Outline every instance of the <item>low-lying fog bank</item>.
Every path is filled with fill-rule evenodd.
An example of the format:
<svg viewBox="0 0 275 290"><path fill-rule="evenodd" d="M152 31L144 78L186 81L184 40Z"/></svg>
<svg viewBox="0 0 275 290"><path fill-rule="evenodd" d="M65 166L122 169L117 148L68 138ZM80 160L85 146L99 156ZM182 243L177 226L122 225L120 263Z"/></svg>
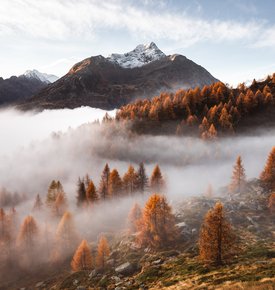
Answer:
<svg viewBox="0 0 275 290"><path fill-rule="evenodd" d="M154 165L158 162L168 183L168 194L173 198L202 193L210 182L214 188L227 184L230 180L233 165L238 154L242 156L246 172L248 177L257 177L262 169L268 154L274 144L274 135L272 131L265 132L264 130L256 136L248 136L220 139L216 142L205 142L197 138L193 138L165 136L138 136L129 138L122 132L106 133L103 128L89 123L74 129L65 130L70 126L75 128L82 123L102 118L106 111L87 108L81 108L72 110L45 111L35 115L28 113L20 113L13 110L0 112L0 133L2 137L0 157L0 185L5 187L12 191L23 192L32 197L39 192L44 197L51 179L59 179L62 183L69 199L75 200L76 183L79 176L89 173L97 186L104 165L107 161L111 168L117 168L122 176L131 162L135 167L141 160L145 163L147 174L150 175ZM52 131L62 131L66 133L51 134ZM114 115L114 111L110 113Z"/></svg>
<svg viewBox="0 0 275 290"><path fill-rule="evenodd" d="M7 153L11 153L13 150L18 149L23 146L29 145L31 142L49 137L52 132L64 132L68 130L68 128L75 128L84 123L92 122L98 119L101 120L107 111L88 107L81 107L71 110L72 109L50 110L45 110L41 112L34 112L30 111L26 112L21 112L14 109L4 109L0 110L0 131L1 141L0 154L1 156ZM112 116L115 116L115 110L107 112Z"/></svg>

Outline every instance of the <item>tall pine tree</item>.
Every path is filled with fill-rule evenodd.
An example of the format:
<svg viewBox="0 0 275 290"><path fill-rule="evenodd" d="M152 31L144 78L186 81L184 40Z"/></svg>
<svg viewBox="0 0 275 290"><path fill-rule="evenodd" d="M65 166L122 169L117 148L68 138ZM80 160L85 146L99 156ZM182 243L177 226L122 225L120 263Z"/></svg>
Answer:
<svg viewBox="0 0 275 290"><path fill-rule="evenodd" d="M104 199L108 198L109 194L109 190L110 174L110 169L108 164L107 162L103 170L101 177L101 179L98 192L99 192L100 198Z"/></svg>
<svg viewBox="0 0 275 290"><path fill-rule="evenodd" d="M116 169L113 169L110 175L109 189L109 193L111 197L116 197L122 194L122 181L118 172Z"/></svg>
<svg viewBox="0 0 275 290"><path fill-rule="evenodd" d="M156 165L153 171L150 179L150 183L151 191L158 193L161 193L163 191L165 184L160 168L158 165Z"/></svg>
<svg viewBox="0 0 275 290"><path fill-rule="evenodd" d="M75 253L71 262L71 266L73 271L75 271L90 270L92 267L92 257L88 244L86 240L83 240L77 249Z"/></svg>
<svg viewBox="0 0 275 290"><path fill-rule="evenodd" d="M218 201L212 210L211 208L207 213L205 217L201 228L199 240L199 245L200 259L207 263L213 263L217 265L221 265L225 261L231 258L235 243L235 236L233 233L231 226L225 217L224 212L223 205Z"/></svg>
<svg viewBox="0 0 275 290"><path fill-rule="evenodd" d="M153 194L148 200L143 211L143 213L140 225L140 231L137 237L139 243L144 246L148 246L154 248L162 248L170 245L177 240L178 232L175 226L175 219L170 206L169 206L165 197L157 194Z"/></svg>
<svg viewBox="0 0 275 290"><path fill-rule="evenodd" d="M144 163L142 161L139 165L138 171L137 174L137 191L143 193L147 190L148 184L148 178L145 169Z"/></svg>
<svg viewBox="0 0 275 290"><path fill-rule="evenodd" d="M241 193L246 183L246 179L245 170L242 163L242 159L241 156L238 156L235 164L233 170L230 187L229 187L232 192L236 192Z"/></svg>
<svg viewBox="0 0 275 290"><path fill-rule="evenodd" d="M83 206L87 204L86 194L86 190L84 180L83 180L79 178L77 186L77 197L76 195L77 202L77 206L79 207Z"/></svg>
<svg viewBox="0 0 275 290"><path fill-rule="evenodd" d="M96 265L98 269L104 270L106 267L107 258L108 258L110 254L110 249L107 240L104 236L102 236L99 241L97 252L96 261Z"/></svg>
<svg viewBox="0 0 275 290"><path fill-rule="evenodd" d="M260 179L265 187L270 190L273 191L275 191L275 146L274 146L269 154L266 164L263 171L260 176Z"/></svg>

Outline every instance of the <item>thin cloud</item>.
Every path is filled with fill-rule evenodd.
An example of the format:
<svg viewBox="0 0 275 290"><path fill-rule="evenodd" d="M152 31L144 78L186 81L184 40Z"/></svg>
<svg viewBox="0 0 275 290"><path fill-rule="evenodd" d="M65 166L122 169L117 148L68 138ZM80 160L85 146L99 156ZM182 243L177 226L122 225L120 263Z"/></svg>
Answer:
<svg viewBox="0 0 275 290"><path fill-rule="evenodd" d="M148 5L144 5L144 0L139 6L128 1L105 1L101 2L92 0L67 1L55 0L42 1L28 0L3 0L0 7L0 35L14 34L29 37L61 40L86 38L90 39L95 38L101 29L127 31L132 35L141 38L148 38L160 40L165 39L173 41L184 41L184 46L186 47L198 42L207 40L218 41L251 40L262 33L265 27L264 23L260 21L252 21L243 23L238 21L208 20L194 17L184 11L176 12L172 12L160 5L153 9L152 2L148 10ZM266 42L266 45L273 45L273 42ZM24 11L24 17L22 17L22 11Z"/></svg>

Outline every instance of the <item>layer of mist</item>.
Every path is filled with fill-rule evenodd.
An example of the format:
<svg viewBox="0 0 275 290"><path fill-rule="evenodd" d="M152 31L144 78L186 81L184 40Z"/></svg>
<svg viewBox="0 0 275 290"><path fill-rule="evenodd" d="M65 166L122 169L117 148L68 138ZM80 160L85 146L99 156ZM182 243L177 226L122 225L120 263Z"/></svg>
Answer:
<svg viewBox="0 0 275 290"><path fill-rule="evenodd" d="M79 176L84 176L87 172L97 185L105 163L108 162L111 168L117 168L120 174L124 174L130 163L137 167L139 162L144 162L149 176L156 162L160 165L168 185L168 194L174 198L202 193L210 182L215 188L229 183L233 165L237 155L241 155L249 178L258 176L263 167L268 153L274 144L273 131L263 131L254 136L248 136L220 139L216 142L205 142L197 138L165 136L153 136L147 135L130 137L122 130L106 130L104 126L100 126L89 123L84 124L76 129L72 129L84 119L92 121L101 117L106 113L83 108L69 111L44 111L41 116L20 113L13 110L9 112L5 111L0 114L1 123L0 128L2 136L10 136L10 138L4 137L1 145L0 160L0 186L5 187L12 191L22 192L31 197L38 193L44 196L51 180L56 179L61 181L69 199L74 200L77 180ZM51 132L55 129L64 132L48 135L46 139L47 132ZM63 131L70 124L71 130ZM12 150L7 150L10 141ZM43 124L48 124L44 128L40 130ZM5 134L4 125L9 132ZM24 135L23 141L18 137ZM78 116L83 114L82 119ZM40 140L34 141L35 137Z"/></svg>
<svg viewBox="0 0 275 290"><path fill-rule="evenodd" d="M274 131L268 131L264 130L257 132L257 136L248 136L219 139L214 142L206 142L198 138L169 136L158 136L146 135L140 136L129 134L125 128L107 123L101 125L91 123L96 119L101 119L106 112L85 108L73 110L46 111L38 114L18 112L14 110L0 111L0 133L2 138L0 156L0 188L4 187L10 192L16 192L26 198L16 207L18 220L21 224L24 217L32 213L37 222L42 236L47 227L49 239L54 239L59 219L52 219L49 210L38 212L32 212L35 196L39 193L44 202L50 182L54 179L61 181L75 222L79 237L90 240L97 240L100 234L125 229L129 211L135 201L143 205L148 196L136 195L100 203L94 207L86 209L76 207L76 190L78 178L84 176L88 173L97 187L104 165L108 162L111 169L116 168L122 177L131 163L136 169L140 162L144 162L148 177L158 162L167 184L167 195L170 202L181 200L186 197L202 194L211 182L216 194L221 186L227 185L230 181L233 166L238 155L242 156L248 178L258 177L263 167L268 154L274 144ZM42 257L40 262L47 262L48 256Z"/></svg>
<svg viewBox="0 0 275 290"><path fill-rule="evenodd" d="M84 123L88 122L92 122L96 120L101 120L106 113L106 111L99 109L87 107L75 108L77 109L45 110L42 112L35 112L31 111L23 112L13 109L4 109L0 110L0 130L1 142L0 155L13 152L15 150L28 145L32 142L44 139L54 132L64 132L68 130L68 128L75 128ZM114 116L116 110L107 112L109 115Z"/></svg>

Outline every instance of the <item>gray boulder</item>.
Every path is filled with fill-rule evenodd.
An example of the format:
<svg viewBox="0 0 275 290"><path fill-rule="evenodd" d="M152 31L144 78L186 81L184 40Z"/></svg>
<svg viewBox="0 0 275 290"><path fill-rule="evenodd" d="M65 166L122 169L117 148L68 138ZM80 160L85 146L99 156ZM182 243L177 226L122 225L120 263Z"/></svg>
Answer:
<svg viewBox="0 0 275 290"><path fill-rule="evenodd" d="M136 268L134 265L128 262L127 262L123 264L122 264L116 268L115 267L115 271L117 274L126 275L130 275L135 272Z"/></svg>

